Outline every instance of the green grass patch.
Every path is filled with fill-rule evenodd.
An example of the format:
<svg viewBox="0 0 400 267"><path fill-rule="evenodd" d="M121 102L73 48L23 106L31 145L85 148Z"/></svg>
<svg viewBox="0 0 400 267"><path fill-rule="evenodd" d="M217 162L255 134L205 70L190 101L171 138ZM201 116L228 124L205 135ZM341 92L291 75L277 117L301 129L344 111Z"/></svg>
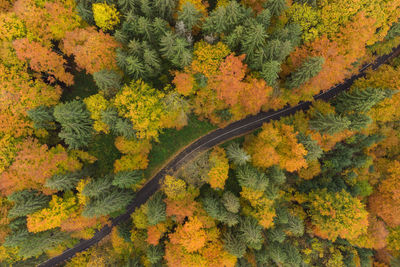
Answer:
<svg viewBox="0 0 400 267"><path fill-rule="evenodd" d="M76 100L82 100L85 98L97 93L98 89L93 79L92 75L87 74L83 71L79 72L75 72L73 73L74 77L74 85L71 86L66 89L64 89L61 99L62 102Z"/></svg>
<svg viewBox="0 0 400 267"><path fill-rule="evenodd" d="M159 143L153 142L153 146L151 151L149 155L149 164L146 170L145 175L149 178L159 168L172 156L178 151L200 137L213 130L217 128L206 121L201 121L192 114L189 118L188 124L180 130L172 129L166 129L159 137Z"/></svg>
<svg viewBox="0 0 400 267"><path fill-rule="evenodd" d="M114 144L115 138L112 134L98 134L93 137L88 147L88 152L97 158L97 160L94 164L94 170L96 174L100 176L106 174L113 172L113 165L115 160L121 157L122 154L117 149Z"/></svg>

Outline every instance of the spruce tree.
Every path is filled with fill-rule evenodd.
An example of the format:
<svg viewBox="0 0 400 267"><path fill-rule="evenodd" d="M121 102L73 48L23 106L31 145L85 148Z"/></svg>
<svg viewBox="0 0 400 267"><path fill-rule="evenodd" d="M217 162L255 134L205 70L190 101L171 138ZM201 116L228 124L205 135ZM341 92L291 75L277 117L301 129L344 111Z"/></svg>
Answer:
<svg viewBox="0 0 400 267"><path fill-rule="evenodd" d="M97 217L105 215L110 215L111 213L119 211L125 209L125 208L133 198L134 196L131 190L124 190L113 188L105 192L90 200L88 204L86 205L82 215L86 217Z"/></svg>
<svg viewBox="0 0 400 267"><path fill-rule="evenodd" d="M30 119L34 122L34 128L36 129L40 129L42 128L48 130L54 130L55 128L53 113L53 111L51 108L44 106L40 106L36 108L28 111L27 114Z"/></svg>
<svg viewBox="0 0 400 267"><path fill-rule="evenodd" d="M229 212L224 206L218 196L214 195L212 194L214 193L208 192L210 193L206 194L202 200L203 207L209 216L228 225L228 226L232 226L236 225L239 221L239 216L236 214Z"/></svg>
<svg viewBox="0 0 400 267"><path fill-rule="evenodd" d="M149 245L147 249L147 253L146 254L147 258L151 264L155 264L159 262L163 259L164 253L164 252L163 248L159 245L155 246L151 245Z"/></svg>
<svg viewBox="0 0 400 267"><path fill-rule="evenodd" d="M166 205L164 201L163 200L163 195L161 192L157 192L157 193L153 195L147 203L147 216L149 225L155 225L166 220Z"/></svg>
<svg viewBox="0 0 400 267"><path fill-rule="evenodd" d="M266 174L270 182L276 185L281 185L286 182L286 178L285 173L276 165L274 165L267 169Z"/></svg>
<svg viewBox="0 0 400 267"><path fill-rule="evenodd" d="M110 107L103 111L100 114L102 122L106 123L112 131L115 127L116 123L118 119L118 112L115 108L111 107Z"/></svg>
<svg viewBox="0 0 400 267"><path fill-rule="evenodd" d="M145 67L143 63L138 57L134 56L129 56L125 58L125 64L127 73L133 78L135 79L139 79L143 77L145 74Z"/></svg>
<svg viewBox="0 0 400 267"><path fill-rule="evenodd" d="M286 87L290 89L296 88L300 86L318 74L322 69L323 64L324 62L324 58L320 57L311 57L305 62L296 70L292 73L286 81Z"/></svg>
<svg viewBox="0 0 400 267"><path fill-rule="evenodd" d="M263 243L262 228L258 223L257 220L252 217L250 217L246 216L241 218L238 229L240 238L249 248L252 248L257 250L261 249L262 243Z"/></svg>
<svg viewBox="0 0 400 267"><path fill-rule="evenodd" d="M178 12L178 20L182 21L188 31L192 31L193 27L198 25L199 22L202 16L202 14L195 7L191 2L187 2L182 6L182 10Z"/></svg>
<svg viewBox="0 0 400 267"><path fill-rule="evenodd" d="M363 129L367 127L368 125L372 123L372 120L368 115L364 114L355 113L347 116L347 117L350 121L349 129L358 131Z"/></svg>
<svg viewBox="0 0 400 267"><path fill-rule="evenodd" d="M232 161L235 164L239 166L248 163L251 159L250 155L242 148L241 149L238 143L232 143L227 147L226 152L228 159Z"/></svg>
<svg viewBox="0 0 400 267"><path fill-rule="evenodd" d="M270 0L266 2L265 8L269 9L272 15L275 16L280 16L283 11L287 8L285 0Z"/></svg>
<svg viewBox="0 0 400 267"><path fill-rule="evenodd" d="M175 0L154 0L153 2L153 6L154 12L156 12L158 16L168 21L170 21L172 18L173 13L176 7L177 1Z"/></svg>
<svg viewBox="0 0 400 267"><path fill-rule="evenodd" d="M262 50L265 48L266 44L266 39L268 36L268 34L264 27L260 24L256 22L252 23L250 23L246 28L242 37L241 45L242 47L241 52L246 55L247 60L251 62L257 61L256 57L256 53L258 50Z"/></svg>
<svg viewBox="0 0 400 267"><path fill-rule="evenodd" d="M63 174L58 174L54 175L46 181L45 186L53 190L66 191L74 189L78 183L84 176L84 172L82 171L78 171L74 172L71 172Z"/></svg>
<svg viewBox="0 0 400 267"><path fill-rule="evenodd" d="M265 174L261 172L252 166L250 165L246 165L239 167L236 171L236 175L238 179L240 186L250 188L254 190L264 191L268 187L269 181Z"/></svg>
<svg viewBox="0 0 400 267"><path fill-rule="evenodd" d="M241 240L236 232L232 231L232 229L229 229L228 231L223 234L223 238L222 238L225 250L229 252L231 254L239 258L243 257L246 252L246 243Z"/></svg>
<svg viewBox="0 0 400 267"><path fill-rule="evenodd" d="M22 217L31 214L48 206L50 200L50 196L44 195L36 191L24 190L15 192L9 196L8 195L8 200L14 202L14 206L9 210L8 215L9 218L13 218Z"/></svg>
<svg viewBox="0 0 400 267"><path fill-rule="evenodd" d="M387 91L380 89L368 87L362 90L358 88L351 91L350 92L346 91L340 94L335 100L335 107L338 113L351 112L355 112L364 113L369 111L373 106L377 104L388 96L391 96L390 92L396 92L392 90Z"/></svg>
<svg viewBox="0 0 400 267"><path fill-rule="evenodd" d="M275 242L282 243L286 238L286 234L281 227L274 226L276 227L269 229L268 228L267 234L268 238L271 242Z"/></svg>
<svg viewBox="0 0 400 267"><path fill-rule="evenodd" d="M303 236L304 232L304 222L298 217L290 214L288 220L288 222L286 226L286 229L291 232L293 236L299 237Z"/></svg>
<svg viewBox="0 0 400 267"><path fill-rule="evenodd" d="M222 198L222 202L225 208L230 212L234 213L238 213L240 208L240 205L239 198L235 196L232 192L228 191L225 191Z"/></svg>
<svg viewBox="0 0 400 267"><path fill-rule="evenodd" d="M115 123L115 125L113 129L112 127L112 131L118 135L122 136L128 139L136 138L136 132L133 128L131 121L130 121L127 119L118 118Z"/></svg>
<svg viewBox="0 0 400 267"><path fill-rule="evenodd" d="M346 129L350 126L351 122L345 117L344 117L331 113L324 115L319 112L317 112L314 117L310 119L309 123L309 127L310 129L331 135L335 133L340 132Z"/></svg>
<svg viewBox="0 0 400 267"><path fill-rule="evenodd" d="M112 185L116 186L123 189L125 188L129 188L139 183L144 177L143 171L141 170L134 170L132 171L124 171L116 173L112 182Z"/></svg>
<svg viewBox="0 0 400 267"><path fill-rule="evenodd" d="M309 135L306 135L302 133L299 133L297 136L297 140L302 144L307 151L307 155L305 157L306 160L311 162L320 158L323 152L319 145L318 145L317 141L313 140Z"/></svg>
<svg viewBox="0 0 400 267"><path fill-rule="evenodd" d="M112 70L106 70L104 69L93 74L93 77L95 82L99 89L105 93L105 95L111 97L115 95L121 87L121 76L116 72Z"/></svg>
<svg viewBox="0 0 400 267"><path fill-rule="evenodd" d="M112 190L112 177L111 175L107 175L96 179L92 179L89 183L85 185L84 189L82 190L82 194L87 197L94 198L92 197L97 197L103 194L107 193Z"/></svg>
<svg viewBox="0 0 400 267"><path fill-rule="evenodd" d="M303 261L299 251L295 246L290 243L286 243L284 246L284 248L286 255L286 259L285 263L289 266L298 267L300 267Z"/></svg>
<svg viewBox="0 0 400 267"><path fill-rule="evenodd" d="M287 260L287 255L285 251L285 248L280 244L276 242L269 244L268 250L270 258L274 261L276 265L280 266L284 264Z"/></svg>
<svg viewBox="0 0 400 267"><path fill-rule="evenodd" d="M269 86L275 86L277 83L277 79L279 78L278 74L281 70L281 64L277 61L267 61L269 62L265 62L262 66L262 69L260 73L262 78L266 81Z"/></svg>
<svg viewBox="0 0 400 267"><path fill-rule="evenodd" d="M268 9L264 9L259 13L258 13L256 17L256 21L262 25L266 30L269 27L271 18L271 13Z"/></svg>
<svg viewBox="0 0 400 267"><path fill-rule="evenodd" d="M73 149L77 149L82 147L87 146L91 138L93 132L92 123L92 119L90 118L90 114L85 105L82 101L77 101L75 100L70 102L65 103L61 103L56 106L54 110L54 116L56 120L60 123L62 127L59 137L64 140L69 147Z"/></svg>

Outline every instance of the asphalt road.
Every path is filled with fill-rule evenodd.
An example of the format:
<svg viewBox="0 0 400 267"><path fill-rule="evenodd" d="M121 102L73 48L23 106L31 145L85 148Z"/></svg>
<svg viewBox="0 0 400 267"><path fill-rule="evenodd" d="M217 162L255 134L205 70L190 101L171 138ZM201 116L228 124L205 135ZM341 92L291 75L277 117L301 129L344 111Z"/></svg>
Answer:
<svg viewBox="0 0 400 267"><path fill-rule="evenodd" d="M288 106L276 111L261 112L257 114L235 122L223 128L218 129L202 137L187 147L174 158L137 192L134 200L128 206L125 213L115 218L111 222L111 226L106 226L96 233L93 238L87 240L83 240L76 246L65 251L61 254L44 262L39 265L41 267L49 267L58 265L72 257L76 254L87 249L98 242L110 233L113 227L128 219L133 211L138 207L145 203L154 193L160 189L160 182L166 174L175 171L185 163L199 153L230 139L250 132L260 127L266 122L279 119L283 116L291 115L300 110L306 110L311 106L311 102L302 102L295 106ZM400 46L392 50L390 54L377 58L374 62L366 65L361 68L359 74L353 76L342 83L326 91L314 96L314 100L328 100L332 98L342 91L349 89L355 80L365 75L365 70L369 68L375 69L387 61L387 60L400 54Z"/></svg>

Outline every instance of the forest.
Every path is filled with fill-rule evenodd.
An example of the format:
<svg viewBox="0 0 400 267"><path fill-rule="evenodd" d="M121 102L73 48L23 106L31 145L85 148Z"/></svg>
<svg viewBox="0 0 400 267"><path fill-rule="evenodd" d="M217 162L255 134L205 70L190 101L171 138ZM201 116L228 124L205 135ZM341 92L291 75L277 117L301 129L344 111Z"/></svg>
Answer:
<svg viewBox="0 0 400 267"><path fill-rule="evenodd" d="M312 97L345 81L380 56L388 54L400 46L400 0L0 0L0 266L36 266L91 238L115 218L124 213L136 194L175 156L194 141L212 131L253 115L311 101L311 107L266 123L255 131L234 138L195 155L177 170L167 172L160 184L160 189L96 244L61 263L66 267L97 266L289 267L323 266L332 267L400 267L400 57L393 56L377 69L370 68L347 89L325 102Z"/></svg>

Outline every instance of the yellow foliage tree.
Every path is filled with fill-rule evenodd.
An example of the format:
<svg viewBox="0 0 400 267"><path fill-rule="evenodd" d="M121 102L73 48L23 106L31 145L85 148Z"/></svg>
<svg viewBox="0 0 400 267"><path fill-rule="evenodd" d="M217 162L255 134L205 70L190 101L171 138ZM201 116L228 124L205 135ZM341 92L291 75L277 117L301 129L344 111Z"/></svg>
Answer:
<svg viewBox="0 0 400 267"><path fill-rule="evenodd" d="M215 147L210 154L209 160L210 162L211 168L208 173L209 177L209 183L212 188L217 189L215 188L223 189L225 184L226 179L228 178L229 164L226 154L224 149L219 147Z"/></svg>
<svg viewBox="0 0 400 267"><path fill-rule="evenodd" d="M95 94L83 100L86 105L87 108L91 114L91 118L95 121L94 122L93 126L96 131L99 132L109 133L109 129L108 125L104 123L101 119L101 112L105 110L109 107L110 103L103 96L99 94Z"/></svg>
<svg viewBox="0 0 400 267"><path fill-rule="evenodd" d="M105 3L96 3L92 5L93 13L93 15L96 25L105 31L112 30L114 29L116 25L120 22L119 16L119 12L117 10L114 5L109 5Z"/></svg>

